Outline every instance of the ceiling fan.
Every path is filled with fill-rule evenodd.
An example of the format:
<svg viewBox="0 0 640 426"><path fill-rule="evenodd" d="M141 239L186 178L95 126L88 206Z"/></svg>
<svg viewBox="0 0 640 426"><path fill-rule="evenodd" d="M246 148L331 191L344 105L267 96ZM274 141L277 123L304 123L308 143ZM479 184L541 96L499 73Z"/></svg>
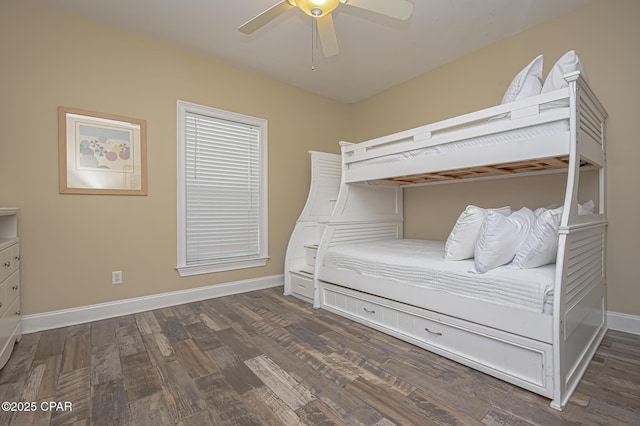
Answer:
<svg viewBox="0 0 640 426"><path fill-rule="evenodd" d="M338 44L331 12L337 8L340 3L350 6L367 10L401 20L408 20L412 13L414 5L412 1L406 0L283 0L239 27L240 31L246 34L251 34L277 17L295 7L310 15L315 20L324 56L333 56L339 53Z"/></svg>

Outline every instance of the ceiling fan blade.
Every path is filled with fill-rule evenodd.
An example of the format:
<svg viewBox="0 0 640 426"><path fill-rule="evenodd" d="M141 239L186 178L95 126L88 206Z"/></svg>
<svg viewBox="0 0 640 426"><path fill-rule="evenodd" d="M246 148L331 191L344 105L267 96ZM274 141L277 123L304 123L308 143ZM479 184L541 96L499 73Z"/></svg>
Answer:
<svg viewBox="0 0 640 426"><path fill-rule="evenodd" d="M367 10L398 19L403 20L409 19L412 14L414 6L414 2L407 0L341 0L342 3L355 7Z"/></svg>
<svg viewBox="0 0 640 426"><path fill-rule="evenodd" d="M287 0L284 0L279 3L273 6L242 25L238 28L242 33L246 34L250 34L257 30L271 21L282 14L291 9L294 8Z"/></svg>
<svg viewBox="0 0 640 426"><path fill-rule="evenodd" d="M332 16L330 13L324 16L316 19L318 33L322 48L325 57L336 56L339 52L338 43Z"/></svg>

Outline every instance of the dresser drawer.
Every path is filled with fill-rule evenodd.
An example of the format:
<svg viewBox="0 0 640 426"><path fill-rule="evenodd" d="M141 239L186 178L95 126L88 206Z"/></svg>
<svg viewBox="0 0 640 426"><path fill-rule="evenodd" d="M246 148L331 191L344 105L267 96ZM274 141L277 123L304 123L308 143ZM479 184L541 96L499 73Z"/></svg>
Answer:
<svg viewBox="0 0 640 426"><path fill-rule="evenodd" d="M20 289L20 276L19 271L16 271L7 279L0 284L0 315L1 317L11 304L18 298Z"/></svg>
<svg viewBox="0 0 640 426"><path fill-rule="evenodd" d="M0 285L0 301L2 305L0 308L0 316L4 306L5 307L11 304L19 297L20 293L20 271L16 271Z"/></svg>
<svg viewBox="0 0 640 426"><path fill-rule="evenodd" d="M20 257L19 252L19 245L20 244L16 243L0 251L0 282L4 281L7 277L17 270L18 270Z"/></svg>
<svg viewBox="0 0 640 426"><path fill-rule="evenodd" d="M296 272L291 272L291 289L293 293L303 296L310 299L313 299L314 295L313 278L310 276Z"/></svg>
<svg viewBox="0 0 640 426"><path fill-rule="evenodd" d="M20 300L15 300L4 312L0 317L0 348L1 350L7 340L15 331L16 327L19 323L20 317Z"/></svg>
<svg viewBox="0 0 640 426"><path fill-rule="evenodd" d="M20 307L20 276L19 272L20 262L20 247L18 235L18 208L0 208L0 369L4 367L10 356L16 341L21 336Z"/></svg>
<svg viewBox="0 0 640 426"><path fill-rule="evenodd" d="M2 316L8 308L10 304L8 300L7 292L6 292L8 281L11 279L7 279L9 280L6 280L0 284L0 316Z"/></svg>

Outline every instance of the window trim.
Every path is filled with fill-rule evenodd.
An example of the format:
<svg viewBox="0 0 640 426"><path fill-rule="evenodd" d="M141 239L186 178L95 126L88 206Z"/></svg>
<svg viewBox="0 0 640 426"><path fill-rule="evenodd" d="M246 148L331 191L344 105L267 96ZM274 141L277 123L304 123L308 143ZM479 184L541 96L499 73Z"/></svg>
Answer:
<svg viewBox="0 0 640 426"><path fill-rule="evenodd" d="M177 105L177 265L176 269L181 277L218 272L265 266L268 259L268 166L268 145L267 141L268 129L267 119L259 118L178 100ZM234 121L258 127L260 134L261 165L260 184L260 253L256 256L239 259L228 259L216 261L208 261L196 264L187 265L186 258L187 254L186 243L186 154L185 150L186 142L186 113L199 114L225 120Z"/></svg>

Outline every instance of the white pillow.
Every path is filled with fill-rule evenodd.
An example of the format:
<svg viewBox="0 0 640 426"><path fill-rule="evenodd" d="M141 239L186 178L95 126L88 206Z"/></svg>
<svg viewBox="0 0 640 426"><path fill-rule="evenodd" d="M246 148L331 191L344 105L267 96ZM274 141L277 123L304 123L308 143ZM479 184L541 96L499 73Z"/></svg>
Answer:
<svg viewBox="0 0 640 426"><path fill-rule="evenodd" d="M535 220L535 214L529 209L525 207L508 216L504 216L492 211L487 211L487 216L481 228L474 252L474 265L469 272L484 273L499 266L504 265L512 261L521 244L524 242Z"/></svg>
<svg viewBox="0 0 640 426"><path fill-rule="evenodd" d="M538 215L528 235L518 249L513 260L512 264L517 267L522 268L534 268L555 262L557 254L558 244L558 231L563 211L563 206L555 209L543 209L544 211Z"/></svg>
<svg viewBox="0 0 640 426"><path fill-rule="evenodd" d="M539 267L547 264L555 262L557 256L558 242L558 231L563 211L563 206L554 209L540 208L535 210L536 219L527 237L518 250L512 263L515 266L523 269ZM578 204L578 215L593 214L595 211L595 202L591 200L583 204Z"/></svg>
<svg viewBox="0 0 640 426"><path fill-rule="evenodd" d="M462 260L474 257L474 251L479 232L486 217L487 210L473 205L468 205L465 210L461 213L448 237L445 246L445 260ZM511 214L511 208L508 206L489 210L496 211L503 215L507 215Z"/></svg>
<svg viewBox="0 0 640 426"><path fill-rule="evenodd" d="M524 99L528 97L540 94L542 89L543 55L541 54L533 60L515 76L504 95L501 103L504 104Z"/></svg>
<svg viewBox="0 0 640 426"><path fill-rule="evenodd" d="M541 214L550 209L555 209L563 206L558 206L557 204L553 203L554 204L550 204L544 207L537 208L534 212L534 213L537 218Z"/></svg>
<svg viewBox="0 0 640 426"><path fill-rule="evenodd" d="M579 59L574 50L572 50L565 53L554 65L548 74L542 88L541 93L545 93L560 89L569 86L564 77L566 74L577 71L580 71L584 79L588 81L586 74Z"/></svg>
<svg viewBox="0 0 640 426"><path fill-rule="evenodd" d="M589 201L583 204L578 204L578 215L594 214L595 212L595 204L593 200L589 200Z"/></svg>

